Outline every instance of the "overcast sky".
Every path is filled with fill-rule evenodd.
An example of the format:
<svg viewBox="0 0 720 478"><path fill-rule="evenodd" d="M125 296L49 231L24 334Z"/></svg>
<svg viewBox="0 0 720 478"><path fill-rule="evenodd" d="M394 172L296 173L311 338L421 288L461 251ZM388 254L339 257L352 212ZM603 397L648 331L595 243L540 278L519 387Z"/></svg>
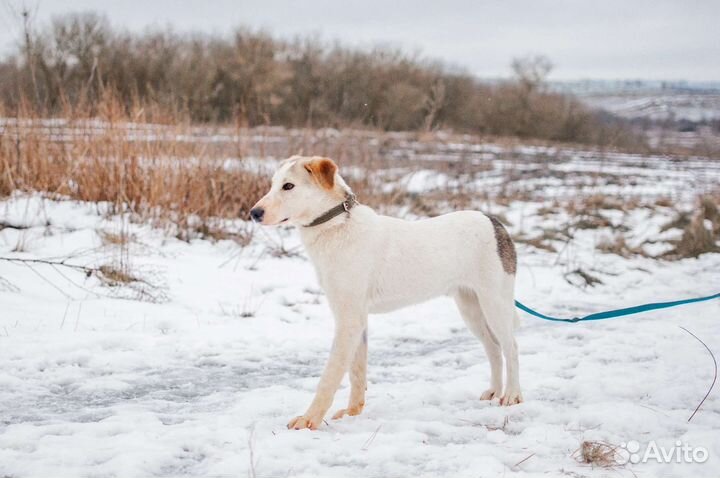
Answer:
<svg viewBox="0 0 720 478"><path fill-rule="evenodd" d="M381 43L401 47L460 66L482 77L506 76L513 57L539 53L548 56L555 65L552 79L618 78L665 79L685 79L695 81L718 81L720 75L720 0L463 0L441 1L376 0L354 1L330 0L290 1L266 0L2 0L5 5L37 5L40 24L61 13L92 10L105 14L114 27L136 30L154 26L169 26L178 31L190 30L227 33L237 24L264 28L277 35L316 34L321 38L366 47ZM0 27L0 46L5 53L17 39L17 22L4 7Z"/></svg>

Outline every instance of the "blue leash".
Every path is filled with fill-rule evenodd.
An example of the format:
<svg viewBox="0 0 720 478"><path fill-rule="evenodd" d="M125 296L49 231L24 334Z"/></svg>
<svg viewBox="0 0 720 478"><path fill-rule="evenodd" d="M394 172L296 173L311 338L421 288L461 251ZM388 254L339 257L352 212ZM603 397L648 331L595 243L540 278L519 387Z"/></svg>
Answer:
<svg viewBox="0 0 720 478"><path fill-rule="evenodd" d="M667 302L650 303L636 306L596 313L580 317L576 317L568 319L553 317L545 315L536 311L516 300L515 303L516 307L532 315L545 320L551 321L576 323L576 322L608 319L618 317L654 310L673 307L692 303L705 301L720 298L720 293L708 296Z"/></svg>

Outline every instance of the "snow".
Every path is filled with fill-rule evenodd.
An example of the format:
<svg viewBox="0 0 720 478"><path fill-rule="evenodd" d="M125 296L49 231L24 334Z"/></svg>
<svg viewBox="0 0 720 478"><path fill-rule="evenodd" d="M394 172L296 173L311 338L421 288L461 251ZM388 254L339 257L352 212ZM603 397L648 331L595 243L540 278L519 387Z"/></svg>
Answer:
<svg viewBox="0 0 720 478"><path fill-rule="evenodd" d="M691 422L687 420L712 382L713 368L708 352L679 326L688 328L716 352L720 350L720 300L620 319L582 324L558 324L523 316L518 335L524 403L510 408L477 399L489 381L489 367L480 343L465 328L451 300L443 298L370 320L367 407L362 415L331 421L317 431L287 431L286 422L308 406L331 343L332 319L309 262L300 249L289 257L274 257L269 248L296 250L300 242L292 229L258 229L252 244L243 249L231 242L182 241L125 217L106 217L102 205L42 199L39 195L16 195L0 203L0 219L33 226L26 230L0 230L0 256L41 259L70 257L69 263L99 265L118 259L117 246L104 246L98 232L127 230L135 238L130 247L131 270L160 288L155 302L127 299L135 295L124 287L107 287L79 272L37 264L29 266L0 261L0 476L25 477L70 476L527 476L717 476L720 451L720 401L715 390ZM600 233L582 230L561 253L550 253L519 245L518 299L548 314L570 316L641 303L718 293L720 253L674 262L602 254L593 249ZM670 448L677 440L709 450L706 464L641 462L611 471L580 464L571 456L584 440L656 442ZM536 205L513 203L504 212L515 226L531 230L563 225L567 217L538 218ZM617 217L631 228L630 237L640 241L657 233L664 218L643 209ZM562 276L581 265L604 282L586 290L571 285ZM329 414L345 405L350 389L345 381ZM432 179L424 172L415 180L426 183Z"/></svg>
<svg viewBox="0 0 720 478"><path fill-rule="evenodd" d="M720 95L716 92L672 92L670 93L650 93L600 94L581 96L582 100L592 107L605 110L622 117L629 118L644 118L656 120L681 119L698 122L716 119L720 116Z"/></svg>
<svg viewBox="0 0 720 478"><path fill-rule="evenodd" d="M447 186L450 181L447 175L438 172L433 170L421 170L410 173L400 181L404 184L406 190L411 193L419 193L430 190L437 189L441 189Z"/></svg>

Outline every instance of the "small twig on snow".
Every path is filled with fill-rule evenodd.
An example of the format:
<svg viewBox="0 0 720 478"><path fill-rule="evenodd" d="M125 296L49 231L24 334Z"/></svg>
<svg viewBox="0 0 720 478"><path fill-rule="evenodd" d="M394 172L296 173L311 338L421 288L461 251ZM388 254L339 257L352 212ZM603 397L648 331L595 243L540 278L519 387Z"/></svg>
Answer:
<svg viewBox="0 0 720 478"><path fill-rule="evenodd" d="M377 435L382 425L379 425L372 435L366 441L361 448L362 449L360 450L367 451L369 447L372 443Z"/></svg>
<svg viewBox="0 0 720 478"><path fill-rule="evenodd" d="M702 344L706 348L712 359L714 364L714 373L713 380L707 392L687 421L690 422L695 415L703 404L710 394L715 385L717 379L718 369L717 361L713 353L706 343L694 334L687 329L681 326L678 327L683 330L689 334Z"/></svg>
<svg viewBox="0 0 720 478"><path fill-rule="evenodd" d="M57 261L41 259L12 258L12 257L0 257L0 261L5 261L15 263L26 264L41 264L53 266L62 266L78 270L86 273L87 274L91 274L97 270L96 268L74 264L69 264L64 261Z"/></svg>
<svg viewBox="0 0 720 478"><path fill-rule="evenodd" d="M8 280L0 276L0 291L16 292L20 292L20 289Z"/></svg>
<svg viewBox="0 0 720 478"><path fill-rule="evenodd" d="M9 223L10 222L0 221L0 230L4 229L25 230L29 229L33 226L22 225Z"/></svg>
<svg viewBox="0 0 720 478"><path fill-rule="evenodd" d="M248 437L248 445L249 451L250 467L248 471L249 478L255 478L256 476L255 466L254 451L254 424L250 429Z"/></svg>
<svg viewBox="0 0 720 478"><path fill-rule="evenodd" d="M74 299L33 267L33 265L45 265L49 266L67 281L90 294L100 297L104 296L86 288L75 282L59 270L60 266L82 272L87 277L95 276L106 286L128 285L137 295L139 299L154 302L163 301L165 297L158 287L143 279L109 265L102 265L98 267L80 265L66 262L70 257L61 260L45 259L35 259L8 257L0 257L0 261L4 261L26 266L42 279L69 299Z"/></svg>
<svg viewBox="0 0 720 478"><path fill-rule="evenodd" d="M518 466L526 461L536 455L536 453L532 453L520 461L513 465L513 468L518 467Z"/></svg>
<svg viewBox="0 0 720 478"><path fill-rule="evenodd" d="M32 266L30 262L24 262L24 265L27 267L35 274L41 279L47 283L67 298L72 300L72 297L61 289L51 281L44 276L40 273L34 268ZM0 258L1 260L5 258Z"/></svg>
<svg viewBox="0 0 720 478"><path fill-rule="evenodd" d="M77 332L80 320L80 316L82 309L83 302L80 302L79 305L76 317L75 328L74 326L74 331Z"/></svg>
<svg viewBox="0 0 720 478"><path fill-rule="evenodd" d="M63 315L62 320L60 325L60 329L63 329L64 325L71 303L70 301L69 301L66 306L65 311Z"/></svg>

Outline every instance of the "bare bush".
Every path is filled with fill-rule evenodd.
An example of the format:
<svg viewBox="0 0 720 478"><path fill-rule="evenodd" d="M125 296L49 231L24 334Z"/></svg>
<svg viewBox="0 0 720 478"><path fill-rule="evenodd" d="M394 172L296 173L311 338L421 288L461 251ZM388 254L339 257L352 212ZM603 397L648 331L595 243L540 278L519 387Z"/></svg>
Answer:
<svg viewBox="0 0 720 478"><path fill-rule="evenodd" d="M27 29L19 48L0 62L0 100L12 111L22 107L24 101L52 114L65 111L67 104L81 105L99 114L101 99L111 89L127 113L139 102L186 114L193 122L234 123L239 126L278 125L293 127L368 127L395 131L447 129L496 135L637 147L641 142L626 125L588 110L573 98L545 91L544 81L552 66L544 57L523 58L513 62L514 79L495 86L481 83L469 73L395 49L377 48L367 51L326 44L307 36L290 41L277 39L262 31L239 28L230 36L184 35L162 30L134 33L113 29L105 18L95 13L74 13L54 18L49 24Z"/></svg>

